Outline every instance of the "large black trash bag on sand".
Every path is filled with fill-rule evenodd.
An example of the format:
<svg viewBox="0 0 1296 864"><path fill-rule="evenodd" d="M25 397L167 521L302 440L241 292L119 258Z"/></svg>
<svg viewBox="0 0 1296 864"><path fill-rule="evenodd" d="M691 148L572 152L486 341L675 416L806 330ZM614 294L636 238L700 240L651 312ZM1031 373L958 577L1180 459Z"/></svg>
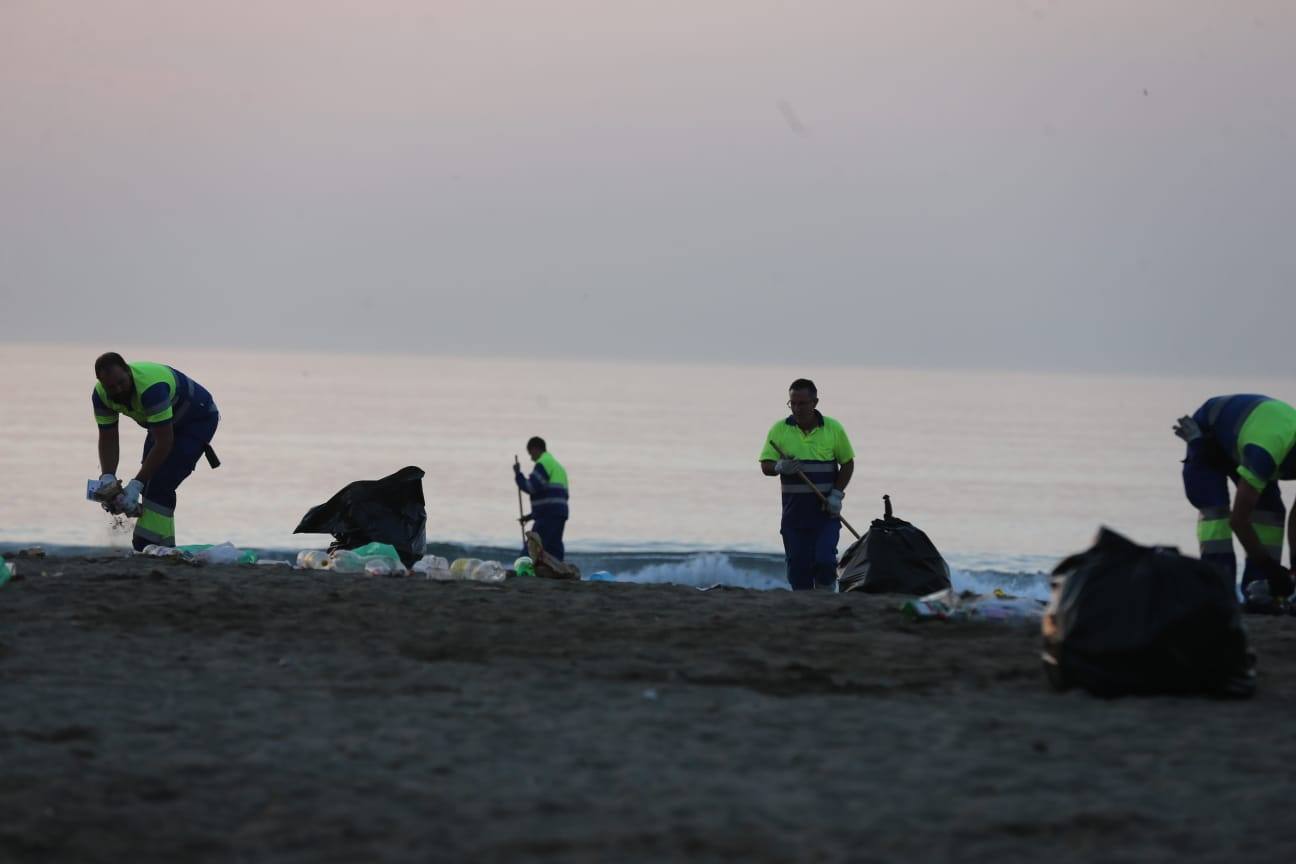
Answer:
<svg viewBox="0 0 1296 864"><path fill-rule="evenodd" d="M354 482L347 485L325 503L311 508L296 527L293 533L321 533L334 535L335 541L329 549L353 549L371 542L385 543L394 547L405 566L410 567L424 555L426 544L426 510L421 481L425 474L419 467L409 466L379 480Z"/></svg>
<svg viewBox="0 0 1296 864"><path fill-rule="evenodd" d="M949 567L927 535L912 524L893 516L889 496L884 496L884 518L873 520L868 531L845 552L838 564L838 587L842 591L858 590L867 593L887 593L924 595L951 588Z"/></svg>
<svg viewBox="0 0 1296 864"><path fill-rule="evenodd" d="M1054 595L1043 621L1045 673L1057 690L1077 685L1100 697L1160 693L1197 693L1243 699L1255 694L1254 655L1250 654L1235 591L1225 575L1208 563L1181 555L1174 548L1141 546L1104 527L1089 550L1066 559L1055 568Z"/></svg>

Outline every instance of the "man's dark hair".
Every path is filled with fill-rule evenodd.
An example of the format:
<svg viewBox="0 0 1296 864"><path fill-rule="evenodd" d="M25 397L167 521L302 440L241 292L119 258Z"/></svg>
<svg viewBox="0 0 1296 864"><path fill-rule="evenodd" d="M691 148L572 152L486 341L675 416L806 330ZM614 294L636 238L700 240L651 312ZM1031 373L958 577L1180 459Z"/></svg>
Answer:
<svg viewBox="0 0 1296 864"><path fill-rule="evenodd" d="M812 398L817 398L817 389L813 381L804 378L800 378L793 381L788 391L803 390L809 391Z"/></svg>
<svg viewBox="0 0 1296 864"><path fill-rule="evenodd" d="M106 352L98 357L95 362L94 367L97 378L109 369L114 368L120 368L129 372L129 366L122 356L116 352Z"/></svg>
<svg viewBox="0 0 1296 864"><path fill-rule="evenodd" d="M526 445L528 451L532 449L538 449L542 452L547 450L546 442L542 438L535 436L529 439Z"/></svg>

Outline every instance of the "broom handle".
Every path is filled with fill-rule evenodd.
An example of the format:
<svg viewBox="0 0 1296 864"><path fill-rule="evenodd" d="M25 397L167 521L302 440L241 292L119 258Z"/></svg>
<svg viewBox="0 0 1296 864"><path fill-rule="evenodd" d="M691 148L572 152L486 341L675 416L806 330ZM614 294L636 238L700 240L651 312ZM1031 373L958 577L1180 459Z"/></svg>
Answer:
<svg viewBox="0 0 1296 864"><path fill-rule="evenodd" d="M522 489L518 488L519 521L522 538L523 548L527 547L525 515L522 497ZM520 472L520 461L515 453L515 471Z"/></svg>
<svg viewBox="0 0 1296 864"><path fill-rule="evenodd" d="M806 483L826 507L828 502L826 497L806 475L799 469L796 473L801 480ZM843 526L857 539L861 539L861 535L855 530L845 518L839 514L835 517L838 518ZM769 442L772 448L778 453L781 458L788 458L786 454L771 439Z"/></svg>

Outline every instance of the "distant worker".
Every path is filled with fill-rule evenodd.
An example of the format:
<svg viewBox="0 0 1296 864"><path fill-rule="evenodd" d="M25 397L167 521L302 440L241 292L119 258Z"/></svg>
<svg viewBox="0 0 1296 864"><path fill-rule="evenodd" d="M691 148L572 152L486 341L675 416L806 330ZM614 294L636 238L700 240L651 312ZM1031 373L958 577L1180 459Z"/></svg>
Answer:
<svg viewBox="0 0 1296 864"><path fill-rule="evenodd" d="M523 522L534 520L533 530L538 534L545 550L560 561L564 559L563 533L569 514L569 484L566 470L547 449L546 441L539 437L531 437L527 443L526 450L535 466L529 477L524 476L515 463L515 480L517 487L530 496L531 514L522 517ZM524 547L523 554L529 554Z"/></svg>
<svg viewBox="0 0 1296 864"><path fill-rule="evenodd" d="M771 427L759 457L763 474L780 477L782 496L781 533L785 550L788 583L793 590L833 589L836 581L837 545L841 527L840 516L845 491L854 471L854 451L845 430L838 421L818 412L817 388L809 379L798 379L790 385L788 406L793 413ZM798 473L802 472L827 499L825 505Z"/></svg>
<svg viewBox="0 0 1296 864"><path fill-rule="evenodd" d="M1296 478L1296 407L1262 395L1225 395L1209 399L1190 417L1181 417L1173 431L1188 443L1183 466L1183 484L1188 501L1199 511L1197 529L1201 558L1220 566L1233 584L1237 578L1233 539L1235 533L1246 554L1242 585L1244 595L1251 584L1266 579L1273 597L1286 597L1292 593L1292 574L1281 566L1285 510L1277 481ZM1292 550L1292 563L1296 565L1296 507L1286 527ZM1238 487L1230 508L1229 479Z"/></svg>
<svg viewBox="0 0 1296 864"><path fill-rule="evenodd" d="M120 447L118 427L119 414L128 417L147 430L140 468L118 495L105 496L104 507L111 512L138 516L133 535L134 549L141 550L148 545L175 546L174 514L177 488L192 472L200 456L206 455L212 468L220 464L210 446L219 421L219 413L210 393L198 383L170 366L148 362L127 363L120 354L112 352L101 355L95 362L96 383L92 392L93 411L99 431L100 488L116 490Z"/></svg>

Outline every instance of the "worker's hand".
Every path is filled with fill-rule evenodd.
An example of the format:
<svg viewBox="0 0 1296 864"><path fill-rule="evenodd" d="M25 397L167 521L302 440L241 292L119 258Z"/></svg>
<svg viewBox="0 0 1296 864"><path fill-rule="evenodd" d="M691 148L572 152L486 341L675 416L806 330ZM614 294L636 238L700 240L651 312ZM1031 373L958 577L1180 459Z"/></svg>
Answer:
<svg viewBox="0 0 1296 864"><path fill-rule="evenodd" d="M140 499L144 485L137 477L127 483L120 498L122 512L129 516L138 516L141 511Z"/></svg>
<svg viewBox="0 0 1296 864"><path fill-rule="evenodd" d="M802 470L802 465L799 460L788 458L781 458L775 462L775 473L782 475L794 475Z"/></svg>
<svg viewBox="0 0 1296 864"><path fill-rule="evenodd" d="M1177 420L1173 430L1175 434L1186 442L1190 443L1203 437L1203 434L1198 423L1191 416L1183 416Z"/></svg>
<svg viewBox="0 0 1296 864"><path fill-rule="evenodd" d="M830 515L835 516L840 516L845 491L835 488L828 493L825 508Z"/></svg>
<svg viewBox="0 0 1296 864"><path fill-rule="evenodd" d="M101 502L107 502L121 492L120 484L116 476L110 473L105 473L99 478L98 485L94 494L95 498Z"/></svg>

